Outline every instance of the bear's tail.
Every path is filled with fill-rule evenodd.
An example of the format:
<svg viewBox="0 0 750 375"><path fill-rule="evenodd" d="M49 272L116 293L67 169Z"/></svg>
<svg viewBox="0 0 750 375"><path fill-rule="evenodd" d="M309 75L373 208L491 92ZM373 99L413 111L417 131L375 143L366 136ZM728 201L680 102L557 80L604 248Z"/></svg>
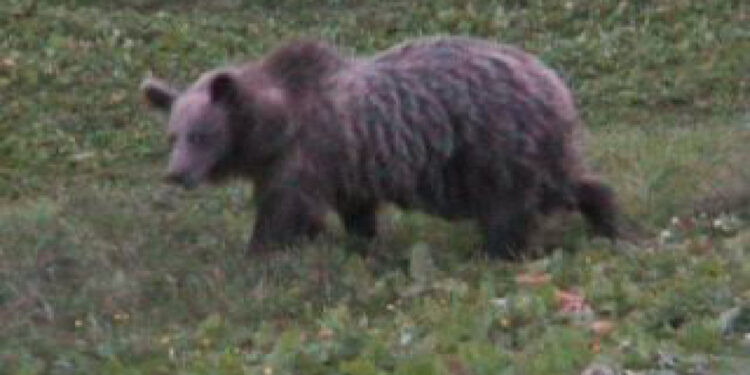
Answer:
<svg viewBox="0 0 750 375"><path fill-rule="evenodd" d="M613 240L618 237L617 220L617 210L614 193L610 187L597 179L591 178L584 178L576 183L575 190L575 195L578 208L585 218L593 230L594 234L603 236Z"/></svg>

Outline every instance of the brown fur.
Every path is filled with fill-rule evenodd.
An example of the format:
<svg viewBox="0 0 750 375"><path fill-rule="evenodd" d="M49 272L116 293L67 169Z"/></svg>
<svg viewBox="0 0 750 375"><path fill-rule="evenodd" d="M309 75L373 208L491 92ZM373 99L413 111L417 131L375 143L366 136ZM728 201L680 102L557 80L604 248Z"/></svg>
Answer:
<svg viewBox="0 0 750 375"><path fill-rule="evenodd" d="M614 196L610 189L588 172L577 146L581 129L572 96L561 80L534 57L515 48L470 38L437 38L411 41L369 58L346 58L324 43L304 41L289 44L256 61L207 73L196 84L178 95L156 80L143 84L146 95L155 106L171 110L169 130L175 140L169 173L170 180L192 186L204 180L219 181L228 176L242 176L254 180L259 197L258 217L250 247L252 252L314 236L322 230L324 213L331 208L339 212L348 231L371 238L377 233L375 215L380 204L390 201L405 209L418 209L450 219L465 218L477 220L485 234L489 255L511 258L521 255L539 215L559 209L577 209L585 216L596 233L612 238L616 237ZM196 132L209 134L201 148Z"/></svg>

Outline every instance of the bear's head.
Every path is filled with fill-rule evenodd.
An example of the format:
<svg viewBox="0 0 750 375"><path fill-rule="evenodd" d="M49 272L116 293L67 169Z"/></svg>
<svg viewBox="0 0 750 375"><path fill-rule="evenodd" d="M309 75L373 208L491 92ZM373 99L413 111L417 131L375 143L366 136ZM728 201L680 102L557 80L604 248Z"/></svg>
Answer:
<svg viewBox="0 0 750 375"><path fill-rule="evenodd" d="M223 69L204 74L199 80L187 89L181 92L159 79L147 78L140 87L150 106L169 114L166 133L171 149L171 153L166 175L167 181L191 188L203 182L219 182L232 175L252 175L251 169L266 161L276 149L271 150L271 145L278 146L278 140L285 138L288 122L282 107L283 98L281 92L268 86L258 90L243 82L239 70Z"/></svg>
<svg viewBox="0 0 750 375"><path fill-rule="evenodd" d="M288 145L302 122L308 123L315 120L305 111L316 108L322 89L324 78L344 67L346 63L330 45L314 41L297 41L278 49L263 59L237 67L228 67L208 72L182 93L161 80L150 78L144 81L141 88L148 103L153 107L169 113L167 133L172 150L167 175L167 180L192 188L203 181L216 182L233 175L250 177L263 176L268 168L289 149Z"/></svg>

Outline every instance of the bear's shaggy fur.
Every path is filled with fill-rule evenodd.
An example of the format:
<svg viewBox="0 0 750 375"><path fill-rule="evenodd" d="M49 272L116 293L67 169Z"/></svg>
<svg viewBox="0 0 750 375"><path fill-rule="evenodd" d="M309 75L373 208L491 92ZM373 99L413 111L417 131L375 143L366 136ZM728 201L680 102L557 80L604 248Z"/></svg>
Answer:
<svg viewBox="0 0 750 375"><path fill-rule="evenodd" d="M376 212L381 204L389 202L406 209L418 209L450 219L467 218L477 220L486 237L486 249L491 256L510 258L522 255L538 215L561 209L579 209L596 233L614 239L616 210L612 191L589 172L577 146L581 137L579 120L573 99L563 82L536 58L516 48L471 38L445 37L410 41L369 58L345 57L323 42L305 41L292 42L253 62L208 72L182 93L155 79L144 81L143 90L151 105L170 111L169 138L173 144L168 179L190 187L202 181L219 181L228 176L242 176L254 181L260 204L250 249L251 253L316 235L321 231L327 209L338 211L348 232L368 237L376 236Z"/></svg>

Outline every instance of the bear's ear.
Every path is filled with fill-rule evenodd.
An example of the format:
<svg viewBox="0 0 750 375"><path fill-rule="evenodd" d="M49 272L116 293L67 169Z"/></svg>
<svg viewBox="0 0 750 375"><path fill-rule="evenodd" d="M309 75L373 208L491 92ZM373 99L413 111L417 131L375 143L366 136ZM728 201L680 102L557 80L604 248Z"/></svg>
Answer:
<svg viewBox="0 0 750 375"><path fill-rule="evenodd" d="M214 103L227 104L232 102L237 98L239 91L238 79L233 73L225 71L217 73L214 77L212 77L209 83L209 92L211 100Z"/></svg>
<svg viewBox="0 0 750 375"><path fill-rule="evenodd" d="M143 81L140 87L147 101L152 107L165 111L169 111L173 103L178 95L178 91L169 86L168 84L158 79L152 78L148 78Z"/></svg>

